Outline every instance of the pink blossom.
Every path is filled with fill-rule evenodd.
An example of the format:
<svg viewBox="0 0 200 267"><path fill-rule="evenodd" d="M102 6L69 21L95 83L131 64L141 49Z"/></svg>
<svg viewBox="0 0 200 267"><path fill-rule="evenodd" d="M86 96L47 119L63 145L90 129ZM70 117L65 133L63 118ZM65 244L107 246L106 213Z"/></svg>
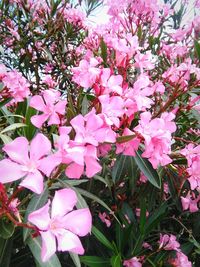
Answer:
<svg viewBox="0 0 200 267"><path fill-rule="evenodd" d="M108 68L104 68L102 71L100 79L100 85L104 87L103 94L108 94L112 92L118 93L120 96L122 93L122 85L123 79L121 75L111 75L111 70Z"/></svg>
<svg viewBox="0 0 200 267"><path fill-rule="evenodd" d="M159 247L159 248L163 248L165 250L173 250L180 251L180 246L179 242L177 242L176 238L177 237L171 234L172 235L163 234L165 235L160 234Z"/></svg>
<svg viewBox="0 0 200 267"><path fill-rule="evenodd" d="M188 171L189 176L188 181L190 182L190 186L192 190L200 186L200 177L199 173L200 163L200 145L199 145L195 147L194 146L193 144L188 144L182 151L181 149L181 154L182 154L186 157L188 164L187 173Z"/></svg>
<svg viewBox="0 0 200 267"><path fill-rule="evenodd" d="M140 263L138 258L136 257L134 257L128 260L126 260L123 262L123 266L128 267L142 267L142 264Z"/></svg>
<svg viewBox="0 0 200 267"><path fill-rule="evenodd" d="M101 213L100 214L100 211L98 215L102 222L105 223L108 228L111 226L111 222L109 217L105 212Z"/></svg>
<svg viewBox="0 0 200 267"><path fill-rule="evenodd" d="M193 195L192 197L188 191L188 195L187 193L186 197L181 197L181 201L183 209L184 210L188 210L188 208L191 213L196 212L199 210L198 205L199 199L200 201L200 197L199 195L196 199L195 196L196 195L192 194Z"/></svg>
<svg viewBox="0 0 200 267"><path fill-rule="evenodd" d="M56 124L60 124L61 122L59 115L64 115L65 113L65 109L67 102L66 100L60 100L60 94L58 91L50 90L45 90L43 93L43 97L39 95L36 95L32 97L30 102L30 106L42 112L42 114L32 116L31 119L32 124L37 127L40 128L44 122L48 120L48 125Z"/></svg>
<svg viewBox="0 0 200 267"><path fill-rule="evenodd" d="M42 246L41 257L43 262L47 261L56 251L69 251L78 254L84 254L84 249L78 236L84 236L90 233L92 225L92 219L91 214L88 208L73 210L73 208L77 202L77 197L75 192L71 189L62 189L55 192L56 193L51 203L50 199L47 204L41 208L29 214L28 219L30 222L37 226L41 235L42 241ZM50 205L51 204L51 216L49 213Z"/></svg>
<svg viewBox="0 0 200 267"><path fill-rule="evenodd" d="M109 95L100 95L99 98L102 108L102 113L105 117L105 120L108 125L113 125L113 124L117 127L119 127L120 123L119 117L122 117L124 113L124 104L123 99L119 96L115 96L109 97Z"/></svg>
<svg viewBox="0 0 200 267"><path fill-rule="evenodd" d="M125 128L122 136L134 136L132 137L134 138L129 141L128 141L121 143L117 143L116 146L116 154L123 153L124 155L131 156L135 156L135 150L136 152L138 148L140 143L140 139L136 137L134 137L135 133L130 130L127 128Z"/></svg>
<svg viewBox="0 0 200 267"><path fill-rule="evenodd" d="M90 144L96 146L98 146L99 143L108 142L114 143L116 139L115 137L115 133L112 131L110 127L105 124L103 118L99 115L95 114L95 109L91 110L87 115L83 116L80 114L73 118L70 122L76 133L75 139L73 140L77 143L82 144Z"/></svg>
<svg viewBox="0 0 200 267"><path fill-rule="evenodd" d="M176 254L176 258L175 259L171 259L170 262L171 265L172 263L172 266L177 267L192 267L192 263L189 261L187 256L181 252L177 252Z"/></svg>
<svg viewBox="0 0 200 267"><path fill-rule="evenodd" d="M143 73L144 69L150 70L154 68L154 66L151 61L153 60L151 58L152 54L151 56L151 51L147 51L146 54L143 54L139 52L138 51L134 58L136 62L134 65L135 65L135 67L139 68L142 73Z"/></svg>
<svg viewBox="0 0 200 267"><path fill-rule="evenodd" d="M13 97L15 102L21 102L30 95L29 85L30 87L30 85L28 81L23 77L21 73L20 74L17 70L13 70L6 73L2 80L3 83L8 89L11 97Z"/></svg>
<svg viewBox="0 0 200 267"><path fill-rule="evenodd" d="M85 88L87 88L92 87L99 75L101 71L100 69L96 67L99 63L95 58L90 58L90 59L89 63L86 59L80 61L79 66L77 67L72 68L73 75L73 79L76 83Z"/></svg>
<svg viewBox="0 0 200 267"><path fill-rule="evenodd" d="M21 178L24 178L20 184L20 185L29 189L38 194L42 193L43 189L43 176L41 172L49 176L51 172L55 166L55 162L51 161L51 156L44 157L49 154L51 150L51 144L49 140L45 136L41 134L37 134L35 138L31 141L30 146L28 140L24 137L18 137L13 141L7 144L3 147L3 151L5 151L9 157L8 159L4 159L0 161L0 170L1 168L0 177L0 183L9 183L17 180Z"/></svg>
<svg viewBox="0 0 200 267"><path fill-rule="evenodd" d="M172 122L175 116L173 113L163 113L160 118L151 119L151 115L148 111L141 114L141 119L138 126L134 128L135 131L140 133L145 139L145 150L141 156L148 158L152 164L155 169L160 164L164 166L172 162L168 155L171 153L171 133L175 132L176 126L174 122Z"/></svg>

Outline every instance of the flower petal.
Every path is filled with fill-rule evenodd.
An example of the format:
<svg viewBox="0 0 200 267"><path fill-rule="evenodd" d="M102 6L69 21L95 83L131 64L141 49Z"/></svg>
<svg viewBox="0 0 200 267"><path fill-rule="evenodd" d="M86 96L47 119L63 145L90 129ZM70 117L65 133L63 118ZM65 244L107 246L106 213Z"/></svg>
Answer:
<svg viewBox="0 0 200 267"><path fill-rule="evenodd" d="M56 251L56 241L55 236L49 231L45 231L47 232L40 232L42 239L42 246L41 257L43 262L47 261Z"/></svg>
<svg viewBox="0 0 200 267"><path fill-rule="evenodd" d="M30 148L30 158L33 160L38 160L42 158L44 156L48 154L51 150L51 144L47 137L42 134L38 133L35 138L31 141Z"/></svg>
<svg viewBox="0 0 200 267"><path fill-rule="evenodd" d="M84 253L84 249L79 238L74 234L69 231L65 230L63 234L58 236L57 235L58 246L58 250L61 251L69 251L78 254L83 255Z"/></svg>
<svg viewBox="0 0 200 267"><path fill-rule="evenodd" d="M47 177L49 177L51 173L61 162L61 157L58 156L58 152L57 154L53 154L41 159L40 161L39 159L39 165L38 169L42 171Z"/></svg>
<svg viewBox="0 0 200 267"><path fill-rule="evenodd" d="M81 209L75 210L67 214L63 219L63 223L64 227L77 235L82 236L84 236L90 233L92 225L92 217L89 209L87 208L83 208L85 209Z"/></svg>
<svg viewBox="0 0 200 267"><path fill-rule="evenodd" d="M28 217L28 221L29 221L33 224L37 226L40 230L47 230L49 225L50 220L49 211L50 201L48 201L44 206L37 210L30 213Z"/></svg>
<svg viewBox="0 0 200 267"><path fill-rule="evenodd" d="M29 159L28 154L29 144L28 140L24 137L19 137L17 138L11 142L7 144L3 147L3 151L5 151L10 158L11 159L16 162L21 164L25 164Z"/></svg>
<svg viewBox="0 0 200 267"><path fill-rule="evenodd" d="M44 112L46 108L45 103L44 105L44 101L42 97L38 95L36 95L32 97L30 101L30 106L36 109L37 110L42 111Z"/></svg>
<svg viewBox="0 0 200 267"><path fill-rule="evenodd" d="M79 179L83 173L84 171L84 165L80 165L75 163L72 163L66 168L65 173L69 178L75 179Z"/></svg>
<svg viewBox="0 0 200 267"><path fill-rule="evenodd" d="M0 182L2 183L6 183L15 181L23 177L26 174L21 170L22 166L8 159L3 159L5 160L0 161Z"/></svg>
<svg viewBox="0 0 200 267"><path fill-rule="evenodd" d="M71 189L62 189L57 191L56 190L52 203L52 218L56 217L57 216L64 216L67 212L71 211L77 202L77 197L75 192Z"/></svg>
<svg viewBox="0 0 200 267"><path fill-rule="evenodd" d="M47 114L42 114L40 115L35 115L31 117L31 122L35 127L40 128L41 128L43 123L48 119L49 115Z"/></svg>
<svg viewBox="0 0 200 267"><path fill-rule="evenodd" d="M20 184L20 185L29 189L37 194L41 194L43 191L43 177L41 173L37 170L33 173L29 173L26 177Z"/></svg>

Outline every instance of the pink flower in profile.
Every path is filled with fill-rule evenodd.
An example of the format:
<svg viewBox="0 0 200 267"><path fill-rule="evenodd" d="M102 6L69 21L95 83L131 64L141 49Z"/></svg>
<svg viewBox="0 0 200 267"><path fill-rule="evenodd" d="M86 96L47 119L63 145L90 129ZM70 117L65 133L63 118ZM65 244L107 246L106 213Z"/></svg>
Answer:
<svg viewBox="0 0 200 267"><path fill-rule="evenodd" d="M73 210L73 208L77 202L77 197L75 192L71 189L62 189L55 192L55 195L52 202L48 201L46 205L39 209L29 214L28 219L30 222L37 226L41 235L42 241L42 246L41 257L43 262L47 261L56 251L69 251L80 255L84 254L84 249L79 238L86 235L91 232L92 223L92 219L91 214L88 208ZM49 213L50 205L51 203L51 213Z"/></svg>
<svg viewBox="0 0 200 267"><path fill-rule="evenodd" d="M30 146L28 140L24 137L18 137L13 141L7 144L3 147L3 151L5 151L9 157L9 159L4 159L0 161L0 183L7 183L15 181L24 178L20 184L21 186L25 187L38 194L42 193L43 189L43 176L41 171L47 175L49 175L55 166L55 161L50 160L52 156L44 157L49 154L51 150L51 144L47 137L41 134L37 134L35 138L31 141Z"/></svg>
<svg viewBox="0 0 200 267"><path fill-rule="evenodd" d="M173 250L180 251L180 246L179 242L177 242L176 238L177 237L171 234L172 235L163 234L165 235L160 234L160 238L159 243L160 244L159 248L163 248L165 250Z"/></svg>
<svg viewBox="0 0 200 267"><path fill-rule="evenodd" d="M188 210L188 208L191 213L196 212L199 210L198 205L199 199L200 201L200 197L199 195L196 199L195 196L195 195L194 193L192 198L189 192L188 193L186 197L181 197L181 201L183 209L184 210Z"/></svg>
<svg viewBox="0 0 200 267"><path fill-rule="evenodd" d="M45 90L43 93L43 97L39 95L36 95L32 97L30 102L30 106L42 112L42 114L32 116L31 119L32 124L38 128L40 128L44 122L48 120L48 125L59 124L60 124L61 121L59 115L64 115L65 113L65 109L67 102L66 100L60 100L60 94L58 91L50 90Z"/></svg>
<svg viewBox="0 0 200 267"><path fill-rule="evenodd" d="M123 262L123 266L128 267L142 267L142 264L140 263L138 258L136 257L134 257L128 260L126 260Z"/></svg>
<svg viewBox="0 0 200 267"><path fill-rule="evenodd" d="M188 260L188 258L185 254L181 252L177 252L176 254L176 258L174 259L170 259L169 263L174 267L192 267L192 263Z"/></svg>
<svg viewBox="0 0 200 267"><path fill-rule="evenodd" d="M105 223L108 228L111 226L111 222L109 217L105 212L101 213L99 211L98 217L99 215L100 220L104 223Z"/></svg>

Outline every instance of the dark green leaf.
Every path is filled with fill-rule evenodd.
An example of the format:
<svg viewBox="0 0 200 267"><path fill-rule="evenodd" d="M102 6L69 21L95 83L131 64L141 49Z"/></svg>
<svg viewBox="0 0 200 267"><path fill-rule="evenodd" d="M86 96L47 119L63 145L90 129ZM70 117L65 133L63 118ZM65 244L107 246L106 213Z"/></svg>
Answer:
<svg viewBox="0 0 200 267"><path fill-rule="evenodd" d="M110 241L103 235L105 234L102 234L94 225L92 228L92 232L99 241L104 245L111 250L114 250L114 248Z"/></svg>
<svg viewBox="0 0 200 267"><path fill-rule="evenodd" d="M150 183L152 183L155 187L160 188L161 188L161 184L160 177L159 178L158 174L155 169L154 170L150 162L146 159L141 157L142 152L140 150L136 152L136 156L134 158L138 166L142 173L146 176Z"/></svg>
<svg viewBox="0 0 200 267"><path fill-rule="evenodd" d="M84 256L80 257L81 262L85 264L86 266L93 267L106 267L111 265L108 263L110 263L109 259L107 259L95 256Z"/></svg>
<svg viewBox="0 0 200 267"><path fill-rule="evenodd" d="M14 224L12 222L8 222L2 219L0 221L0 236L5 239L7 239L11 237L13 235L15 228Z"/></svg>

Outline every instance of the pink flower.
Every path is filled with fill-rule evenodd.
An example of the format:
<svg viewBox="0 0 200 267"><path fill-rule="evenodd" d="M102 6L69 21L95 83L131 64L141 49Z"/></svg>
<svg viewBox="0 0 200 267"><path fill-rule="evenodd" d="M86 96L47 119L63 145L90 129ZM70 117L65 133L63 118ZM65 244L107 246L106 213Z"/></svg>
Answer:
<svg viewBox="0 0 200 267"><path fill-rule="evenodd" d="M96 66L100 63L94 58L90 58L90 59L89 63L86 59L80 61L79 66L77 67L72 68L73 75L73 79L76 83L85 88L87 88L92 87L99 75L101 71L100 69L96 68Z"/></svg>
<svg viewBox="0 0 200 267"><path fill-rule="evenodd" d="M123 99L119 96L108 97L110 96L108 95L100 95L99 98L102 108L102 113L105 117L105 120L108 125L113 125L113 124L117 127L121 126L120 125L120 122L119 117L122 117L124 113L124 104Z"/></svg>
<svg viewBox="0 0 200 267"><path fill-rule="evenodd" d="M192 267L192 263L189 261L187 256L181 252L177 252L176 254L176 258L175 259L171 259L170 262L171 265L172 263L172 266L177 267Z"/></svg>
<svg viewBox="0 0 200 267"><path fill-rule="evenodd" d="M2 80L3 84L7 87L11 96L12 97L13 97L15 102L21 102L30 95L29 85L30 87L30 85L27 80L23 77L21 73L20 73L16 70L11 71L3 74L5 74L5 75Z"/></svg>
<svg viewBox="0 0 200 267"><path fill-rule="evenodd" d="M104 87L103 94L108 94L112 92L118 93L120 96L122 93L122 87L123 77L120 75L111 75L111 70L108 68L104 68L102 71L101 77L100 80L100 84Z"/></svg>
<svg viewBox="0 0 200 267"><path fill-rule="evenodd" d="M186 157L188 164L188 166L187 171L190 177L188 179L191 189L194 190L195 188L200 186L200 177L199 173L200 163L200 145L199 145L195 147L194 146L193 144L188 144L182 151L181 149L181 154L182 154Z"/></svg>
<svg viewBox="0 0 200 267"><path fill-rule="evenodd" d="M24 178L20 184L20 185L29 189L38 194L42 193L43 189L43 176L41 171L48 176L55 167L55 161L50 160L52 156L44 157L49 154L51 150L51 144L49 140L45 136L41 134L37 134L35 138L31 141L30 146L28 140L24 137L18 137L13 141L5 145L3 149L9 157L9 159L4 159L0 161L0 170L1 168L0 177L0 183L7 183L15 181L21 178Z"/></svg>
<svg viewBox="0 0 200 267"><path fill-rule="evenodd" d="M131 140L123 143L116 144L117 149L116 150L116 154L123 153L123 155L131 156L135 156L135 150L136 152L138 148L140 143L140 139L136 138L138 137L134 137ZM136 134L127 128L125 128L122 136L133 136Z"/></svg>
<svg viewBox="0 0 200 267"><path fill-rule="evenodd" d="M188 210L188 208L191 213L196 212L199 210L198 205L199 199L200 201L200 197L199 195L196 199L194 193L193 196L194 198L191 197L189 191L186 197L181 197L181 201L183 209L184 210Z"/></svg>
<svg viewBox="0 0 200 267"><path fill-rule="evenodd" d="M142 267L142 265L139 261L137 257L134 257L128 260L126 260L123 262L123 266L128 267Z"/></svg>
<svg viewBox="0 0 200 267"><path fill-rule="evenodd" d="M76 133L75 139L73 140L77 143L82 144L90 144L96 146L100 143L107 142L111 142L111 143L115 142L115 133L113 132L109 126L105 125L104 121L100 116L95 114L95 109L94 109L86 115L84 117L80 114L72 119L70 122Z"/></svg>
<svg viewBox="0 0 200 267"><path fill-rule="evenodd" d="M100 211L98 215L102 222L105 223L108 228L111 226L111 222L109 217L105 212L101 213L100 214Z"/></svg>
<svg viewBox="0 0 200 267"><path fill-rule="evenodd" d="M42 241L42 246L41 257L44 262L48 260L56 251L69 251L78 254L84 254L84 249L78 236L84 236L90 233L92 225L92 219L91 214L88 208L73 210L73 208L77 202L77 197L75 192L71 189L61 189L56 192L52 202L49 200L47 204L41 208L29 214L28 219L30 222L37 226L41 235ZM50 203L51 203L51 212L49 215Z"/></svg>
<svg viewBox="0 0 200 267"><path fill-rule="evenodd" d="M165 250L173 250L180 251L180 245L177 241L175 236L171 234L172 235L163 234L165 235L160 234L160 238L159 242L160 244L159 248L163 248Z"/></svg>
<svg viewBox="0 0 200 267"><path fill-rule="evenodd" d="M43 94L43 99L42 96L36 95L32 97L30 102L30 106L42 112L42 114L32 116L31 119L32 124L37 127L40 128L44 122L48 120L48 125L56 124L60 124L61 121L59 115L64 115L65 113L65 107L68 101L64 100L60 100L60 94L58 91L50 90L45 90Z"/></svg>
<svg viewBox="0 0 200 267"><path fill-rule="evenodd" d="M168 155L171 153L171 144L172 140L171 133L175 132L177 126L172 121L175 117L173 113L163 113L160 118L151 119L151 115L150 112L145 112L141 114L141 119L138 126L134 128L135 131L140 133L145 139L145 150L142 156L148 158L152 164L155 169L160 163L163 167L171 162L171 160Z"/></svg>

